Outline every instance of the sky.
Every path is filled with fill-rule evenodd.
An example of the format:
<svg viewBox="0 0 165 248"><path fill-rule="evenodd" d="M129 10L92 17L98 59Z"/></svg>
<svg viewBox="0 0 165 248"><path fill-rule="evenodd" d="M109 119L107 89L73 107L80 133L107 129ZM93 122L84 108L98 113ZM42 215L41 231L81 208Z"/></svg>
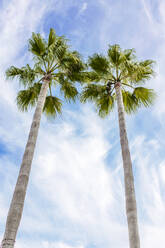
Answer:
<svg viewBox="0 0 165 248"><path fill-rule="evenodd" d="M73 50L78 50L85 60L95 52L105 54L109 44L119 44L123 49L134 48L139 59L152 59L156 61L155 68L155 77L146 84L149 88L153 88L158 95L154 105L150 108L140 110L136 115L126 116L127 128L134 173L140 235L142 248L151 247L149 248L161 247L164 242L165 224L165 149L165 109L164 105L165 93L164 88L165 72L164 68L165 62L165 4L164 0L87 0L48 0L0 0L0 8L0 116L0 240L2 240L7 214L20 166L31 122L34 109L26 113L20 112L17 108L15 100L19 85L17 81L7 81L5 77L5 70L12 65L20 67L28 63L32 63L31 56L28 51L28 40L33 32L39 32L46 38L51 27L56 30L57 35L65 35L69 40ZM76 104L64 104L62 116L58 116L55 120L50 121L43 115L26 198L24 210L15 245L16 248L38 247L43 248L128 248L128 236L125 207L123 176L117 114L116 108L106 119L99 119L93 105L88 103L83 105L76 101Z"/></svg>

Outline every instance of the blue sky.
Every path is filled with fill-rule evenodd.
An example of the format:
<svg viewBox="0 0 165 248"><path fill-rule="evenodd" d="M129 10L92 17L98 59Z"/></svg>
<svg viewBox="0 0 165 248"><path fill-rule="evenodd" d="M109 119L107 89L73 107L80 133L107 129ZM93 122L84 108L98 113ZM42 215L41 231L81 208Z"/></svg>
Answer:
<svg viewBox="0 0 165 248"><path fill-rule="evenodd" d="M18 81L9 82L5 80L4 72L10 65L21 66L27 63L31 63L31 57L27 50L27 42L33 32L39 32L46 37L52 26L58 35L64 35L69 39L73 49L77 49L85 58L97 51L105 55L108 44L118 43L123 48L135 48L139 59L153 59L157 62L155 66L156 76L147 83L148 87L155 89L158 97L153 107L148 109L141 109L136 115L126 116L130 147L132 156L136 190L141 241L142 247L161 247L164 240L165 225L164 221L165 217L165 154L164 150L165 144L165 111L164 102L165 96L164 85L165 73L164 69L165 59L165 17L164 13L165 5L164 0L115 0L79 0L51 0L47 1L41 0L5 0L0 3L0 28L1 32L0 45L0 138L0 236L2 240L6 217L19 169L32 117L33 110L27 113L18 112L15 100L18 87ZM122 165L119 139L117 114L115 110L105 121L99 118L91 104L81 105L77 101L76 106L70 105L64 105L62 116L50 122L43 116L30 178L23 216L16 243L16 248L40 247L45 248L96 248L101 247L128 248L128 243L127 224L126 224Z"/></svg>

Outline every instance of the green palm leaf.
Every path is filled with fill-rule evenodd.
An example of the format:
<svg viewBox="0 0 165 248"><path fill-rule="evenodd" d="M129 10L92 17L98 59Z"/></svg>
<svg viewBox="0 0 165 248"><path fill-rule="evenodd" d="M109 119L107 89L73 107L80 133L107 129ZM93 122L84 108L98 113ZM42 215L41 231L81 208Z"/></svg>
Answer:
<svg viewBox="0 0 165 248"><path fill-rule="evenodd" d="M116 44L112 46L109 46L108 52L108 56L110 61L112 65L119 66L124 58L124 54L123 54L119 45Z"/></svg>
<svg viewBox="0 0 165 248"><path fill-rule="evenodd" d="M32 33L32 37L33 38L29 39L29 51L33 53L35 55L39 56L43 56L45 54L47 45L46 44L45 40L42 38L40 34L38 34Z"/></svg>
<svg viewBox="0 0 165 248"><path fill-rule="evenodd" d="M141 106L148 107L153 104L153 103L155 99L156 95L152 89L148 89L143 87L136 87L133 93L133 96L135 96L138 102L138 105Z"/></svg>
<svg viewBox="0 0 165 248"><path fill-rule="evenodd" d="M135 50L133 49L125 49L123 52L125 59L125 61L132 61L136 58L135 54Z"/></svg>
<svg viewBox="0 0 165 248"><path fill-rule="evenodd" d="M66 42L66 39L63 37L56 37L55 41L52 45L51 48L51 52L53 56L53 58L57 60L57 62L58 62L62 63L61 62L64 58L68 50L68 46Z"/></svg>
<svg viewBox="0 0 165 248"><path fill-rule="evenodd" d="M84 88L81 94L80 100L82 101L80 102L93 101L97 101L97 100L99 96L104 94L106 90L106 87L104 86L94 84L90 84L85 87Z"/></svg>
<svg viewBox="0 0 165 248"><path fill-rule="evenodd" d="M98 98L98 100L96 101L96 105L98 112L99 116L103 118L105 117L113 110L114 106L114 96L109 95L107 94L103 94L103 96L102 94L100 98Z"/></svg>
<svg viewBox="0 0 165 248"><path fill-rule="evenodd" d="M128 91L123 90L122 92L123 102L124 108L126 113L130 114L136 112L137 108L138 110L139 105L138 101L135 95Z"/></svg>
<svg viewBox="0 0 165 248"><path fill-rule="evenodd" d="M28 64L24 67L20 68L20 69L14 66L12 66L6 71L6 75L7 79L12 79L17 78L21 84L23 84L25 86L32 85L36 78L37 78L37 74Z"/></svg>
<svg viewBox="0 0 165 248"><path fill-rule="evenodd" d="M36 103L37 102L41 87L42 84L40 83L36 83L32 86L34 87L29 87L28 89L19 91L16 99L18 108L22 111L26 111L29 109L27 108L33 107Z"/></svg>
<svg viewBox="0 0 165 248"><path fill-rule="evenodd" d="M144 82L144 81L149 79L154 75L154 71L153 71L152 67L154 63L154 61L150 60L145 60L147 61L139 62L126 61L124 65L123 66L124 68L122 72L125 78L126 78L132 83L136 84L140 82L140 83Z"/></svg>
<svg viewBox="0 0 165 248"><path fill-rule="evenodd" d="M98 82L102 80L102 76L98 73L97 73L94 71L89 71L91 72L86 72L85 78L86 80L86 82Z"/></svg>
<svg viewBox="0 0 165 248"><path fill-rule="evenodd" d="M62 103L60 99L54 96L47 96L45 102L43 110L44 113L45 111L45 113L49 118L52 117L56 117L57 113L60 114L61 114L62 110Z"/></svg>
<svg viewBox="0 0 165 248"><path fill-rule="evenodd" d="M107 74L108 73L109 63L107 59L105 59L107 58L101 55L95 54L91 57L89 57L89 59L88 63L91 68L97 73Z"/></svg>
<svg viewBox="0 0 165 248"><path fill-rule="evenodd" d="M50 47L50 46L54 44L56 39L56 37L55 30L51 28L49 33L48 44L49 49Z"/></svg>
<svg viewBox="0 0 165 248"><path fill-rule="evenodd" d="M60 90L64 95L64 96L68 101L73 100L74 102L77 96L78 96L78 92L76 88L76 87L73 86L73 83L70 82L66 80L64 80L61 86Z"/></svg>

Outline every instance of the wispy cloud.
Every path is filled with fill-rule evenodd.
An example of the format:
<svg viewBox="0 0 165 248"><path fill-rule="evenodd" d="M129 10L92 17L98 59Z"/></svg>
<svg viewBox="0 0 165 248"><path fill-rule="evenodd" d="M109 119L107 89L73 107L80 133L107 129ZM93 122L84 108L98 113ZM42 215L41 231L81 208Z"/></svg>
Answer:
<svg viewBox="0 0 165 248"><path fill-rule="evenodd" d="M151 23L152 25L153 23L153 17L150 10L148 5L147 5L145 0L141 0L142 4L144 8L144 11L148 19Z"/></svg>
<svg viewBox="0 0 165 248"><path fill-rule="evenodd" d="M81 14L86 10L88 5L87 2L84 2L81 7L79 11L79 14Z"/></svg>

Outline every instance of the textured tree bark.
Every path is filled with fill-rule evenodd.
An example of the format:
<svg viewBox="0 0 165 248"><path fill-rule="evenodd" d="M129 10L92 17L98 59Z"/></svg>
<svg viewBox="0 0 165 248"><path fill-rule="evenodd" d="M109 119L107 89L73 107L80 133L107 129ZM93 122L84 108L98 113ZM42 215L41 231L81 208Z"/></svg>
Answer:
<svg viewBox="0 0 165 248"><path fill-rule="evenodd" d="M45 101L47 93L49 83L50 82L45 80L42 85L38 100L31 127L28 139L23 157L23 158L17 181L12 199L9 210L6 223L5 231L2 243L2 248L13 248L14 246L15 241L17 232L19 226L23 211L23 209L25 198L31 167L33 157L39 128L40 124L41 117Z"/></svg>
<svg viewBox="0 0 165 248"><path fill-rule="evenodd" d="M118 112L119 125L120 133L120 142L122 151L122 155L124 172L125 192L126 206L127 221L128 225L129 239L129 247L132 248L140 248L140 241L138 228L137 213L136 200L135 196L134 181L131 158L129 148L128 140L127 136L125 120L124 114L123 97L122 99L121 87L120 83L116 83L115 87L117 100Z"/></svg>

